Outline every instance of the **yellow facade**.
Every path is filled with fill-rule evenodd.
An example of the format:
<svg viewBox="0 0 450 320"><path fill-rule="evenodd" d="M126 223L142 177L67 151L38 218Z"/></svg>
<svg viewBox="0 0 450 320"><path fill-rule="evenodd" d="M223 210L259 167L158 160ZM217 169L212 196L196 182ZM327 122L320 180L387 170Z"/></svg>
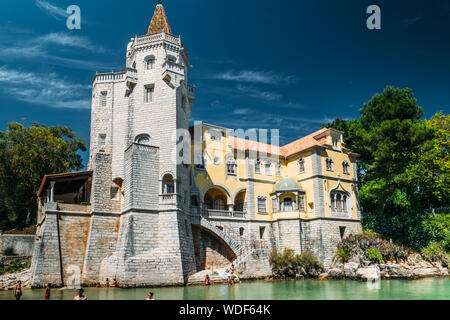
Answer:
<svg viewBox="0 0 450 320"><path fill-rule="evenodd" d="M265 221L289 218L342 217L353 219L359 219L359 208L357 190L357 178L354 170L356 155L345 149L341 131L322 129L289 145L274 149L279 154L264 154L259 150L252 160L250 147L239 147L235 144L236 138L230 135L230 130L212 125L202 124L202 143L203 165L192 165L196 187L199 191L199 202L207 209L214 213L225 215L229 212L245 212L251 219ZM292 185L292 190L287 190L282 185L286 182ZM331 160L333 164L331 168L326 163ZM299 159L303 160L303 166L299 165ZM261 163L257 169L257 162ZM348 164L344 169L344 163Z"/></svg>

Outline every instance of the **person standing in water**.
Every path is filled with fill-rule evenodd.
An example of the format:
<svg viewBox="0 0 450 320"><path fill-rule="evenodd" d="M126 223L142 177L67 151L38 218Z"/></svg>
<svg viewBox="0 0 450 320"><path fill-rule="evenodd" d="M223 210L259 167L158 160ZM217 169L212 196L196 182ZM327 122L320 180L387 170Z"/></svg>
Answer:
<svg viewBox="0 0 450 320"><path fill-rule="evenodd" d="M147 296L146 300L155 300L153 297L153 292L149 292Z"/></svg>
<svg viewBox="0 0 450 320"><path fill-rule="evenodd" d="M47 300L51 299L50 298L51 285L52 284L48 283L45 291L45 295L44 299Z"/></svg>
<svg viewBox="0 0 450 320"><path fill-rule="evenodd" d="M87 297L83 295L84 290L81 288L79 289L77 289L77 296L75 296L73 300L87 300Z"/></svg>
<svg viewBox="0 0 450 320"><path fill-rule="evenodd" d="M20 280L19 280L16 286L15 285L14 294L16 300L20 300L20 299L22 295L22 284Z"/></svg>
<svg viewBox="0 0 450 320"><path fill-rule="evenodd" d="M205 276L205 284L206 286L211 285L211 280L208 274Z"/></svg>

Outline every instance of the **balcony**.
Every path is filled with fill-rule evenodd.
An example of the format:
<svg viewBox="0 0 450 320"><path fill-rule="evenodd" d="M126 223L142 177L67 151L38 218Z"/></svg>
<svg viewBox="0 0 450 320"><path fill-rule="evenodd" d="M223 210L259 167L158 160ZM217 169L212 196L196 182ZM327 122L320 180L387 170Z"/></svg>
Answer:
<svg viewBox="0 0 450 320"><path fill-rule="evenodd" d="M202 215L206 218L226 218L241 219L245 219L246 213L247 212L239 211L220 210L212 209L207 209L202 212Z"/></svg>

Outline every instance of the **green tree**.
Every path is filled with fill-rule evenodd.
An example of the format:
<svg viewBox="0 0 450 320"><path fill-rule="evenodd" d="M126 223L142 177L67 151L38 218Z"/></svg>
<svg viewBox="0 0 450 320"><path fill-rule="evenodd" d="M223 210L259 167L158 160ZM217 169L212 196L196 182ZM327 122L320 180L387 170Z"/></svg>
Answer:
<svg viewBox="0 0 450 320"><path fill-rule="evenodd" d="M450 115L445 115L441 111L433 116L430 120L425 120L424 123L429 129L433 131L433 139L427 140L421 147L421 152L414 155L413 160L405 171L405 179L407 183L417 187L414 194L416 203L424 203L428 206L432 207L447 206L450 198Z"/></svg>
<svg viewBox="0 0 450 320"><path fill-rule="evenodd" d="M87 150L84 140L77 137L71 128L61 126L47 127L34 122L30 127L25 127L21 124L12 122L8 124L6 132L0 132L0 230L5 230L13 228L23 228L34 221L37 209L37 192L44 175L55 173L82 169L82 158L77 152Z"/></svg>

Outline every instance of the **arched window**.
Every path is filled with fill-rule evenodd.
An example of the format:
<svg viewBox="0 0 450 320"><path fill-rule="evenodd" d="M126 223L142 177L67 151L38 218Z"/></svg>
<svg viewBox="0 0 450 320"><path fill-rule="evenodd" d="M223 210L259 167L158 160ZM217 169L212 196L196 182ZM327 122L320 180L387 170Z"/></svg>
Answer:
<svg viewBox="0 0 450 320"><path fill-rule="evenodd" d="M215 198L214 203L214 209L217 210L226 210L226 207L224 198L220 196L219 196Z"/></svg>
<svg viewBox="0 0 450 320"><path fill-rule="evenodd" d="M349 174L350 172L350 166L348 162L347 161L343 161L342 166L344 175L345 174Z"/></svg>
<svg viewBox="0 0 450 320"><path fill-rule="evenodd" d="M176 58L175 57L171 55L167 55L167 60L174 63L176 62Z"/></svg>
<svg viewBox="0 0 450 320"><path fill-rule="evenodd" d="M139 144L146 145L150 145L150 136L145 134L141 135L140 135L136 137L135 142Z"/></svg>
<svg viewBox="0 0 450 320"><path fill-rule="evenodd" d="M334 163L332 159L331 158L327 158L326 161L326 170L329 171L333 171L334 169Z"/></svg>
<svg viewBox="0 0 450 320"><path fill-rule="evenodd" d="M303 173L305 171L305 167L304 160L303 158L299 158L297 162L298 164L298 169L299 173Z"/></svg>
<svg viewBox="0 0 450 320"><path fill-rule="evenodd" d="M166 174L163 178L163 188L162 193L165 194L171 194L175 193L175 190L173 178L170 174Z"/></svg>
<svg viewBox="0 0 450 320"><path fill-rule="evenodd" d="M241 237L244 236L244 231L246 230L242 227L239 228L239 233Z"/></svg>
<svg viewBox="0 0 450 320"><path fill-rule="evenodd" d="M348 211L348 196L345 192L337 191L332 191L330 195L331 204L331 208L332 212L340 212L347 213Z"/></svg>
<svg viewBox="0 0 450 320"><path fill-rule="evenodd" d="M152 55L145 57L145 68L146 70L150 70L155 68L155 57Z"/></svg>
<svg viewBox="0 0 450 320"><path fill-rule="evenodd" d="M280 211L286 212L290 212L294 211L293 206L292 198L291 197L287 197L283 199L281 208L283 209Z"/></svg>
<svg viewBox="0 0 450 320"><path fill-rule="evenodd" d="M234 158L228 158L227 161L226 166L227 170L227 174L236 174L236 170L237 166L236 162Z"/></svg>

